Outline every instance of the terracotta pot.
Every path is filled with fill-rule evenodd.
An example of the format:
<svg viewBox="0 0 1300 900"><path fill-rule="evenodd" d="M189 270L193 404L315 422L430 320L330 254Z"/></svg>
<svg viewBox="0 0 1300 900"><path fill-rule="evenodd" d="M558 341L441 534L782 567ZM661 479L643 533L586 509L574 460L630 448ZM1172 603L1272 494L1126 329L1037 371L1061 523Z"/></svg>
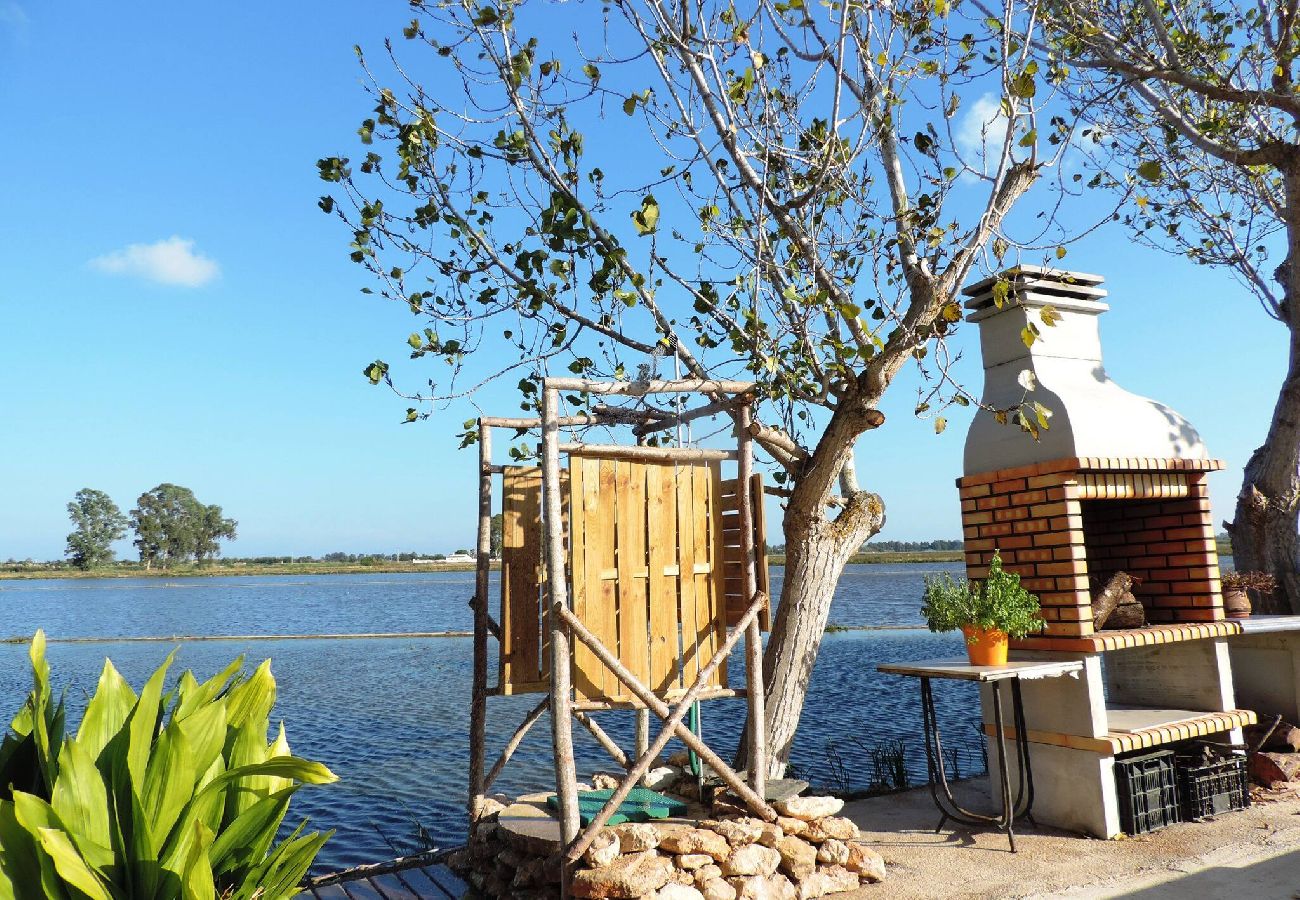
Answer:
<svg viewBox="0 0 1300 900"><path fill-rule="evenodd" d="M972 665L995 666L1006 665L1008 656L1008 636L1005 632L995 629L983 629L976 626L966 625L961 628L966 637L966 645L969 661Z"/></svg>
<svg viewBox="0 0 1300 900"><path fill-rule="evenodd" d="M1224 591L1223 598L1225 615L1229 618L1242 618L1249 617L1252 612L1252 604L1247 591Z"/></svg>

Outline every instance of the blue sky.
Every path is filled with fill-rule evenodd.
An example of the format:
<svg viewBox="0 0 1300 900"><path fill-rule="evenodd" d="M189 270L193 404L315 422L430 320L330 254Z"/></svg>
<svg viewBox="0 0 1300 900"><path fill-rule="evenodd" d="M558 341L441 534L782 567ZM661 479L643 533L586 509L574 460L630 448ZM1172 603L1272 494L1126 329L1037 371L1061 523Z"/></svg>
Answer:
<svg viewBox="0 0 1300 900"><path fill-rule="evenodd" d="M58 558L69 526L64 506L82 486L107 490L126 511L140 493L165 480L184 484L240 521L240 539L225 552L240 556L410 550L449 552L472 542L475 510L472 451L457 451L453 432L475 411L465 403L418 425L399 425L407 403L367 384L359 370L373 358L397 359L413 323L409 314L358 292L366 280L346 256L347 233L317 210L316 158L353 150L356 124L369 112L351 45L373 48L409 20L404 2L169 5L0 1L0 160L5 188L0 235L0 473L0 558ZM1113 310L1101 320L1108 371L1126 388L1164 401L1186 415L1230 469L1212 478L1216 521L1229 516L1244 461L1262 438L1285 363L1285 336L1228 277L1134 246L1118 224L1070 250L1070 266L1106 275ZM967 419L953 414L945 435L911 417L916 385L904 382L890 392L887 427L864 442L858 458L864 485L884 493L890 522L881 539L913 540L960 535L955 487ZM974 330L960 334L967 383L978 384Z"/></svg>

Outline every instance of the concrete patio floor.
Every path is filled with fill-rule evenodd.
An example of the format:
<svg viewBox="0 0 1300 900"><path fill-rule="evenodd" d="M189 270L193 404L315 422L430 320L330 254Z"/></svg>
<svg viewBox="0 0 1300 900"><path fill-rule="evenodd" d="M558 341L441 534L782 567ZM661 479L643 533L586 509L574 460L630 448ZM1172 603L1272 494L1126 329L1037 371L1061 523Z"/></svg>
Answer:
<svg viewBox="0 0 1300 900"><path fill-rule="evenodd" d="M1017 830L1017 854L1009 853L1006 836L990 831L970 833L947 827L937 835L932 831L939 817L927 788L849 803L843 814L854 820L871 846L883 855L890 871L887 881L843 896L847 898L1026 898L1137 898L1141 900L1194 900L1238 897L1247 900L1300 900L1300 793L1293 790L1266 795L1247 810L1208 821L1171 826L1146 836L1105 841L1047 828ZM971 809L990 809L986 779L974 779L957 786L958 797Z"/></svg>

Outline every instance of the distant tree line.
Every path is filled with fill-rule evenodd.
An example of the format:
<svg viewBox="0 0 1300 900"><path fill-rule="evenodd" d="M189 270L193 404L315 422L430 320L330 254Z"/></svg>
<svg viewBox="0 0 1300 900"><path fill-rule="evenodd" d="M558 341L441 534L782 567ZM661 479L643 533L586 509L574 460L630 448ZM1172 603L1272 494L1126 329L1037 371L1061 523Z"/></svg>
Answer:
<svg viewBox="0 0 1300 900"><path fill-rule="evenodd" d="M963 541L958 539L948 540L914 541L871 541L863 544L861 548L862 553L883 552L953 551L963 550Z"/></svg>
<svg viewBox="0 0 1300 900"><path fill-rule="evenodd" d="M87 570L112 563L115 555L111 545L126 536L129 528L135 532L134 544L138 551L141 563L148 569L156 565L163 568L193 560L202 565L220 554L220 542L236 539L237 521L224 516L221 506L202 504L189 488L164 482L139 496L136 505L127 517L106 492L88 488L79 490L67 507L74 529L67 537L66 555L74 567Z"/></svg>
<svg viewBox="0 0 1300 900"><path fill-rule="evenodd" d="M959 551L963 549L963 541L959 539L947 540L915 541L873 541L862 544L859 553L895 553L929 551ZM768 553L781 554L785 552L785 546L781 544L767 546Z"/></svg>

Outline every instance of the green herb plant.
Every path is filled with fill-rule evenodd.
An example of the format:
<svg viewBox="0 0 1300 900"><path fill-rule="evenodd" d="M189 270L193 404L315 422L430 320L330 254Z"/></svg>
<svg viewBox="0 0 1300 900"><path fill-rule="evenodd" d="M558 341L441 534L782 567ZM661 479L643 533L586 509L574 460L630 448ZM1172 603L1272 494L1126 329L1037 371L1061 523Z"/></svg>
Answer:
<svg viewBox="0 0 1300 900"><path fill-rule="evenodd" d="M76 734L65 734L65 706L53 700L43 632L36 632L30 650L34 687L0 744L0 900L274 900L291 897L329 834L304 833L305 821L282 841L274 842L293 794L304 784L325 784L338 779L325 765L291 756L282 723L276 737L268 743L269 717L277 694L269 659L245 676L242 657L202 684L187 670L167 692L165 681L174 653L153 673L138 696L107 659Z"/></svg>
<svg viewBox="0 0 1300 900"><path fill-rule="evenodd" d="M1003 631L1013 638L1020 638L1038 629L1042 621L1039 599L1020 585L1020 575L1004 571L999 553L995 553L990 563L988 577L981 582L956 581L948 574L925 577L922 611L931 632L947 632L970 626L981 629Z"/></svg>

